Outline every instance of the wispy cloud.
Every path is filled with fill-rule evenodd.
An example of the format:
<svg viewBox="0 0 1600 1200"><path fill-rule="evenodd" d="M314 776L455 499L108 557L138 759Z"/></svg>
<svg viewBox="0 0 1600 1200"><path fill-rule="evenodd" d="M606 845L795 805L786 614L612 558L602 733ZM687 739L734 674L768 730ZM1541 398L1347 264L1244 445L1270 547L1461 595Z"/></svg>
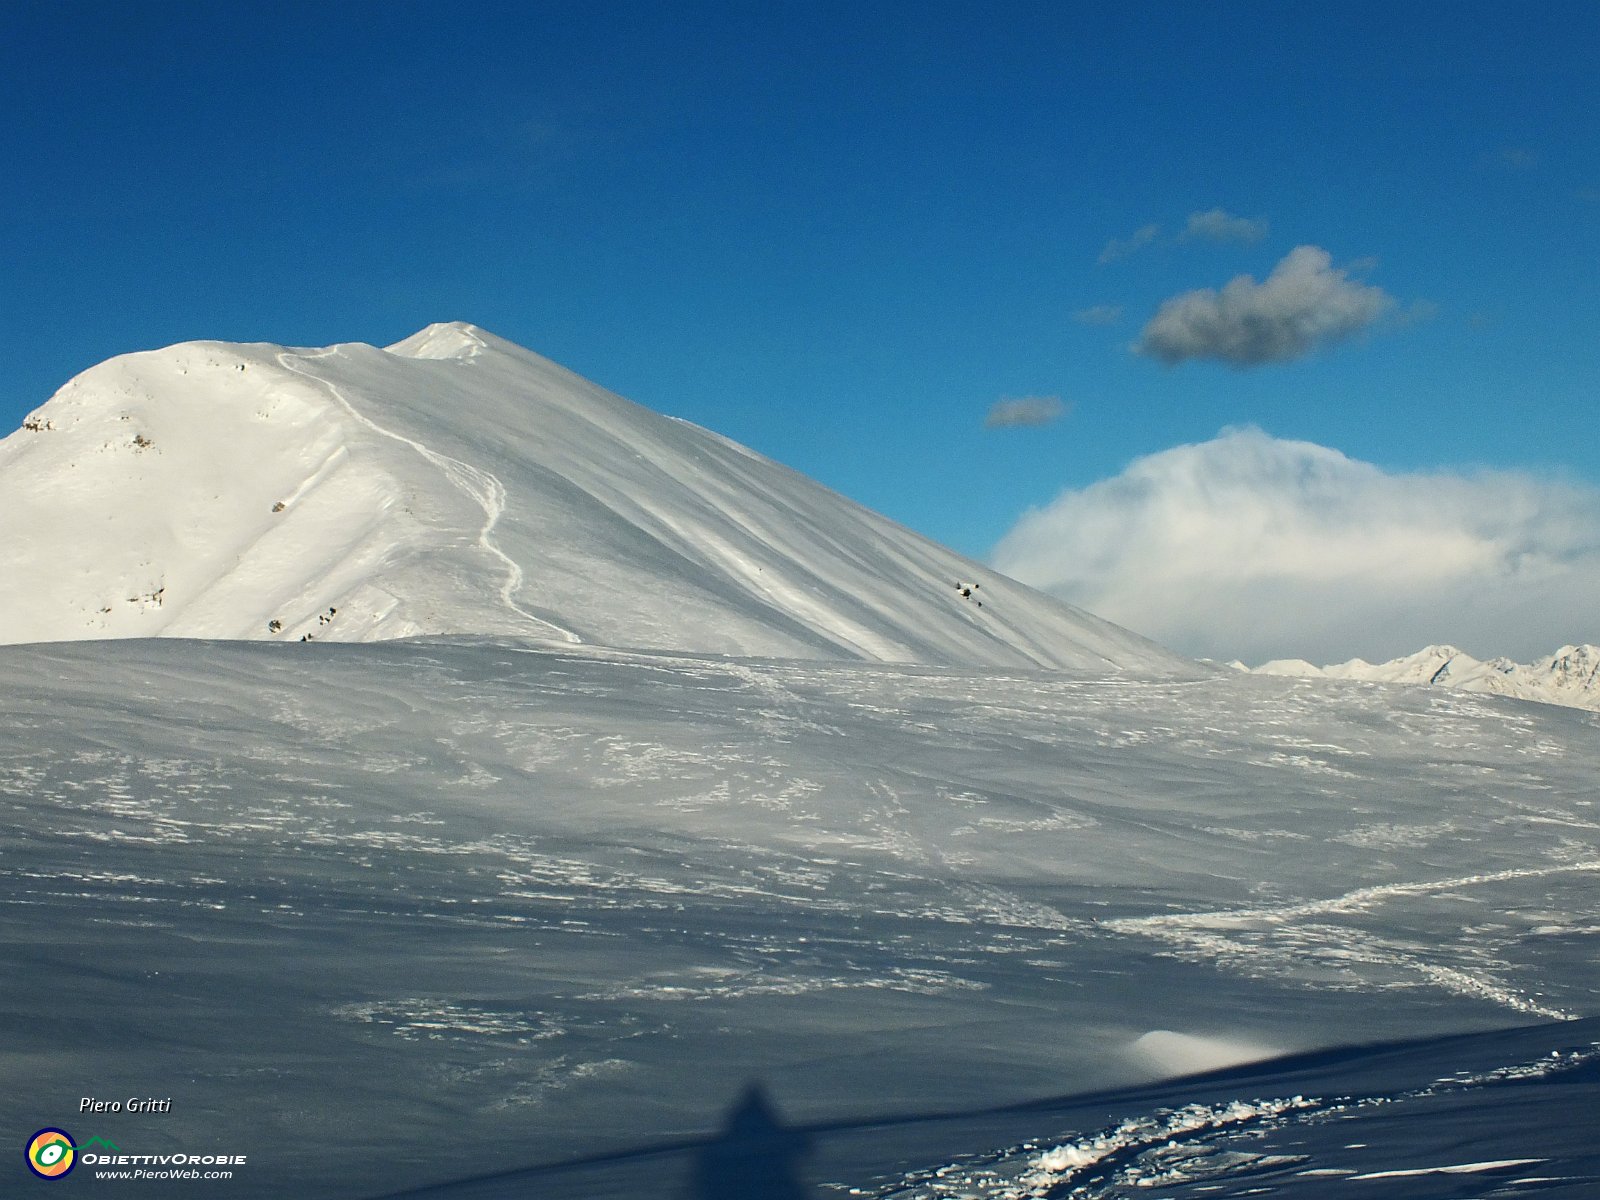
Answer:
<svg viewBox="0 0 1600 1200"><path fill-rule="evenodd" d="M1146 224L1126 238L1112 240L1106 243L1097 260L1099 264L1105 265L1124 258L1150 245L1160 236L1161 228L1159 224Z"/></svg>
<svg viewBox="0 0 1600 1200"><path fill-rule="evenodd" d="M1254 243L1265 237L1270 229L1267 220L1241 217L1218 207L1203 211L1197 211L1190 214L1183 230L1167 241L1174 243L1202 240L1243 243ZM1162 225L1151 223L1139 228L1127 237L1107 241L1097 260L1102 265L1126 258L1154 244L1161 239Z"/></svg>
<svg viewBox="0 0 1600 1200"><path fill-rule="evenodd" d="M1121 305L1097 305L1074 312L1073 319L1082 324L1093 326L1108 326L1117 323L1122 317L1124 311Z"/></svg>
<svg viewBox="0 0 1600 1200"><path fill-rule="evenodd" d="M1512 170L1526 170L1537 166L1540 160L1539 152L1527 147L1507 146L1486 157L1486 164Z"/></svg>
<svg viewBox="0 0 1600 1200"><path fill-rule="evenodd" d="M451 136L435 139L440 149L427 163L401 162L392 148L388 153L390 170L406 166L406 186L419 190L453 192L467 190L500 194L543 190L554 185L585 154L606 146L615 138L600 114L576 103L561 112L552 111L536 116L506 117L451 131Z"/></svg>
<svg viewBox="0 0 1600 1200"><path fill-rule="evenodd" d="M1190 359L1207 359L1245 367L1292 360L1347 337L1373 323L1395 304L1382 289L1352 280L1345 269L1335 268L1326 249L1302 244L1284 257L1261 283L1247 275L1239 275L1220 290L1198 289L1167 299L1143 330L1135 351L1172 366Z"/></svg>
<svg viewBox="0 0 1600 1200"><path fill-rule="evenodd" d="M1221 208L1215 208L1202 212L1191 213L1181 236L1181 240L1204 240L1245 243L1254 243L1264 238L1268 232L1268 223L1263 219L1250 219L1234 215Z"/></svg>
<svg viewBox="0 0 1600 1200"><path fill-rule="evenodd" d="M1393 327L1402 329L1426 323L1437 318L1441 312L1439 306L1432 301L1425 299L1417 299L1401 309L1395 310L1391 322Z"/></svg>
<svg viewBox="0 0 1600 1200"><path fill-rule="evenodd" d="M1028 396L1013 398L1001 398L991 407L984 422L986 428L1034 427L1050 424L1061 418L1067 409L1058 396Z"/></svg>
<svg viewBox="0 0 1600 1200"><path fill-rule="evenodd" d="M1178 447L1136 460L1118 476L1062 495L1021 518L992 554L997 569L1190 654L1255 663L1284 656L1336 663L1357 655L1378 661L1443 641L1482 657L1504 654L1524 659L1573 641L1596 641L1600 631L1593 598L1600 593L1600 489L1506 472L1388 472L1316 444L1274 438L1257 429L1234 429L1206 443Z"/></svg>

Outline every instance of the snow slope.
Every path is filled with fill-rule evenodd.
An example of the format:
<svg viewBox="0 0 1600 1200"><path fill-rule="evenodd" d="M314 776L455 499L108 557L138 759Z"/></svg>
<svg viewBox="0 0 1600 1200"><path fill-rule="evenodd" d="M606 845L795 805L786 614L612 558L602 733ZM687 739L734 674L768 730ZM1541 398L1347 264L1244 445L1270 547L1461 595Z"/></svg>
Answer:
<svg viewBox="0 0 1600 1200"><path fill-rule="evenodd" d="M1193 666L1141 638L989 571L712 432L650 412L471 325L443 323L385 349L354 343L314 350L200 341L112 359L75 378L0 445L0 641L19 642L138 636L361 641L429 634L517 635L545 641L761 655L1008 666L1189 671Z"/></svg>
<svg viewBox="0 0 1600 1200"><path fill-rule="evenodd" d="M48 1124L137 1153L248 1153L226 1196L342 1200L444 1182L440 1196L761 1198L798 1196L1123 1196L1160 1174L1165 1195L1238 1195L1267 1180L1279 1195L1464 1196L1535 1177L1564 1177L1550 1196L1594 1196L1600 927L1600 715L1436 688L1375 688L1238 674L1164 679L853 662L772 661L456 638L300 646L150 639L0 649L0 1136L15 1145ZM802 1171L816 1191L680 1184L699 1156L634 1154L705 1140L752 1080L821 1143ZM1464 1034L1393 1054L1341 1052L1312 1072L1271 1055ZM170 1114L80 1115L81 1097L172 1096ZM1171 1075L1266 1057L1242 1075L1181 1087ZM0 1162L0 1193L34 1188L15 1153ZM171 1196L175 1184L123 1182L118 1195ZM594 1167L554 1174L540 1167L587 1157ZM979 1117L904 1125L930 1110ZM1072 1103L991 1109L1063 1095Z"/></svg>
<svg viewBox="0 0 1600 1200"><path fill-rule="evenodd" d="M1500 657L1483 662L1450 646L1431 646L1414 654L1374 665L1357 658L1342 664L1318 667L1303 660L1273 660L1254 669L1256 674L1444 686L1468 691L1504 695L1531 701L1600 710L1600 646L1566 645L1550 656L1525 665Z"/></svg>

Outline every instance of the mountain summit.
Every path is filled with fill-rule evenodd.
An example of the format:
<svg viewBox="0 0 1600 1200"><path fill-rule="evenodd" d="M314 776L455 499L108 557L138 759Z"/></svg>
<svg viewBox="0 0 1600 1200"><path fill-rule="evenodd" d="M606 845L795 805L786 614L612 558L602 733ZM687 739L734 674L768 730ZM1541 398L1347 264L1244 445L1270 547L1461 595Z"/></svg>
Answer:
<svg viewBox="0 0 1600 1200"><path fill-rule="evenodd" d="M638 406L531 352L466 323L434 324L385 349L354 342L317 349L201 341L114 358L75 377L0 445L0 506L11 527L0 550L0 642L136 637L365 641L421 635L511 635L553 642L761 656L1090 669L1180 670L1186 661L1135 635L996 574L717 434Z"/></svg>

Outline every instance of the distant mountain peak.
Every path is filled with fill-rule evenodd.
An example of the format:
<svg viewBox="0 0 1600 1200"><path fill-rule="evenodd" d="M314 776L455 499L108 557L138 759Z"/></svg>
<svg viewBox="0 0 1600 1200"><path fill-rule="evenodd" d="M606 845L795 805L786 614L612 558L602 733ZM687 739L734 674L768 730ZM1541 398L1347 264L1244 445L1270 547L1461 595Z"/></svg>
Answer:
<svg viewBox="0 0 1600 1200"><path fill-rule="evenodd" d="M1523 665L1503 656L1481 661L1451 645L1431 645L1416 653L1373 665L1357 658L1342 664L1320 667L1299 659L1274 660L1252 669L1257 674L1448 686L1467 691L1500 694L1537 702L1600 710L1600 647L1586 644L1564 646L1552 655Z"/></svg>

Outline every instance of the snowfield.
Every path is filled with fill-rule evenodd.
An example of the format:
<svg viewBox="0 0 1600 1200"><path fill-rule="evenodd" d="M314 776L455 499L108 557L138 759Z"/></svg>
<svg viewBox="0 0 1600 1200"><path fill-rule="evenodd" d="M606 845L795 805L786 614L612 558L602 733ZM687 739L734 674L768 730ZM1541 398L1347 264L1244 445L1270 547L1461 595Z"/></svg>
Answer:
<svg viewBox="0 0 1600 1200"><path fill-rule="evenodd" d="M1592 1197L1600 1192L1592 1113L1600 1110L1600 713L1466 691L1230 672L1204 667L993 574L714 434L646 412L472 326L437 325L395 346L303 350L202 342L114 360L80 376L0 446L0 630L0 1031L0 1129L19 1146L48 1125L140 1155L247 1155L227 1183L120 1180L115 1194L133 1197L863 1197ZM172 1098L160 1114L83 1113L83 1099ZM15 1153L0 1174L21 1195L38 1186Z"/></svg>
<svg viewBox="0 0 1600 1200"><path fill-rule="evenodd" d="M695 1138L713 1128L748 1081L760 1081L788 1122L826 1124L1128 1090L1159 1076L1282 1053L1531 1026L1502 1056L1472 1038L1392 1074L1356 1055L1357 1080L1326 1067L1315 1090L1273 1077L1103 1103L1076 1125L1075 1107L823 1137L808 1176L883 1196L1038 1195L1052 1145L1090 1145L1072 1178L1114 1195L1134 1159L1184 1175L1188 1145L1209 1184L1234 1179L1219 1147L1266 1128L1265 1106L1308 1098L1271 1115L1271 1142L1318 1120L1465 1106L1441 1117L1437 1147L1364 1133L1270 1169L1281 1191L1318 1195L1321 1168L1367 1173L1478 1161L1545 1158L1495 1174L1581 1175L1568 1196L1599 1185L1578 1108L1476 1138L1471 1156L1448 1158L1464 1121L1483 1122L1506 1088L1413 1097L1453 1069L1518 1070L1555 1050L1595 1097L1598 717L1433 689L1358 690L1244 675L1167 681L952 668L650 655L498 639L285 646L165 640L13 647L1 658L8 738L0 764L0 874L9 961L3 1126L61 1125L130 1145L231 1147L254 1156L229 1195L356 1196ZM641 1183L626 1162L533 1185L527 1177L461 1195L630 1195ZM80 1095L174 1094L160 1121L73 1122ZM926 1175L976 1154L998 1190L940 1190ZM654 1161L658 1184L694 1158ZM1408 1196L1452 1175L1413 1175ZM1262 1163L1236 1173L1259 1187Z"/></svg>

